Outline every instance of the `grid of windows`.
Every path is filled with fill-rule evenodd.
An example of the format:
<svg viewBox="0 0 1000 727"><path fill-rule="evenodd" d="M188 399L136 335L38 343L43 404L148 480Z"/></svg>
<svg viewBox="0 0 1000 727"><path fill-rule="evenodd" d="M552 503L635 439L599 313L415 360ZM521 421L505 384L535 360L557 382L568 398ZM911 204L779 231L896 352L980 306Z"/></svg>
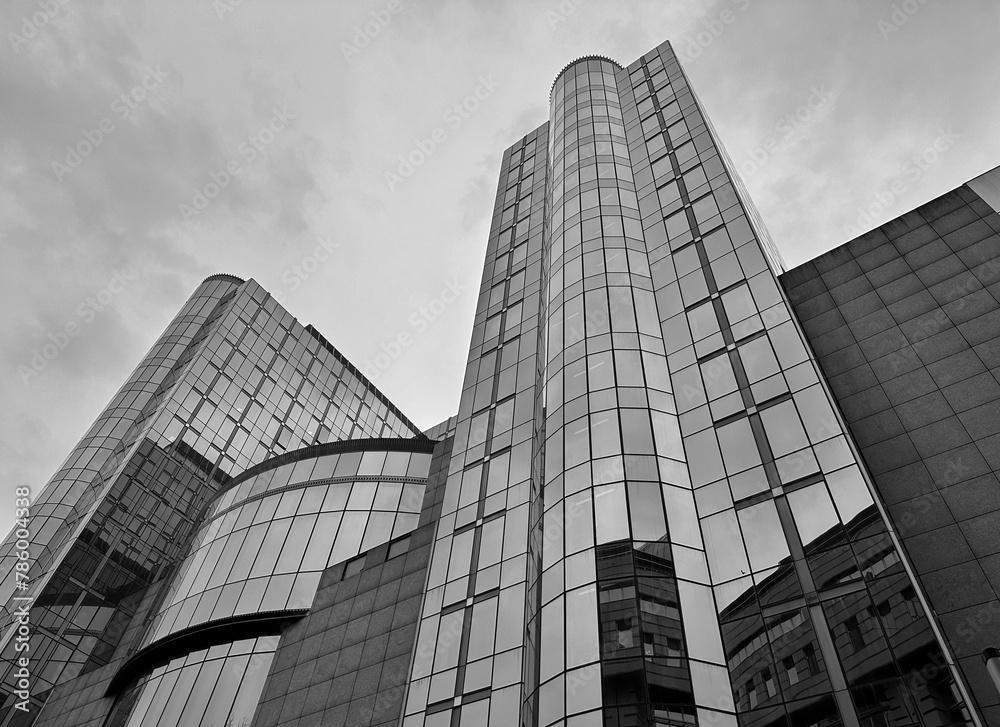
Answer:
<svg viewBox="0 0 1000 727"><path fill-rule="evenodd" d="M110 661L144 591L178 558L193 529L195 516L233 474L300 446L354 437L414 437L420 432L320 336L302 326L253 281L244 282L230 276L213 276L200 286L33 505L32 532L41 533L32 546L33 564L29 591L17 595L35 596L32 610L34 663L32 697L42 703L50 687ZM4 703L17 699L13 694L16 621L10 601L0 649L5 662L0 681L7 693ZM9 590L16 581L10 576L2 582ZM3 568L12 567L13 555L7 555ZM9 554L13 540L3 546Z"/></svg>
<svg viewBox="0 0 1000 727"><path fill-rule="evenodd" d="M472 340L470 360L459 410L453 453L432 555L404 710L403 725L448 725L454 713L460 724L499 727L517 723L521 707L524 664L531 662L525 637L525 597L533 560L528 557L530 502L537 499L537 479L530 475L538 454L532 429L540 411L541 387L537 375L542 275L542 231L547 170L547 135L541 127L505 153Z"/></svg>
<svg viewBox="0 0 1000 727"><path fill-rule="evenodd" d="M764 255L770 252L746 203L737 196L726 162L669 47L660 48L629 67L629 89L621 95L635 99L635 114L627 114L626 131L640 136L630 145L656 295L695 501L694 511L704 542L712 593L704 608L719 615L732 698L703 701L694 689L698 704L738 712L742 724L761 725L784 719L821 724L855 724L862 718L885 724L964 724L968 716L945 670L935 684L913 679L915 664L945 663L851 448ZM911 599L886 600L891 588L911 594ZM736 724L735 716L717 715L715 722ZM917 717L912 704L923 703L924 717ZM874 710L874 694L885 700ZM684 623L689 636L697 625Z"/></svg>

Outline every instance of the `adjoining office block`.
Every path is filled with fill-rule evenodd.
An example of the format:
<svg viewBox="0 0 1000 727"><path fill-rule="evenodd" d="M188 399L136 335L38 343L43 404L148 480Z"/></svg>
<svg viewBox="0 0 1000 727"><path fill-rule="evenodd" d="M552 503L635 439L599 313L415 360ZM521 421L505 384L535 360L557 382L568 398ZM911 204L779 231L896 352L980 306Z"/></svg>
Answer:
<svg viewBox="0 0 1000 727"><path fill-rule="evenodd" d="M989 725L1000 721L1000 698L984 667L980 652L1000 641L1000 333L1000 168L995 169L787 273L780 277L873 478L874 485L936 617L942 633Z"/></svg>

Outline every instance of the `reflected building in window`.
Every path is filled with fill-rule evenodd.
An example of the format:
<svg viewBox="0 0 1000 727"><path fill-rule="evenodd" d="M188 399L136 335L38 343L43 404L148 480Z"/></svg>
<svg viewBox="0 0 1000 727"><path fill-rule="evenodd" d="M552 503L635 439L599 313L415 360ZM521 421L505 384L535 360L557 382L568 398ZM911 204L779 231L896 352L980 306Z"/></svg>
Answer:
<svg viewBox="0 0 1000 727"><path fill-rule="evenodd" d="M3 641L7 712L0 725L115 727L369 725L405 727L982 727L1000 719L1000 704L976 660L987 639L1000 643L996 540L1000 341L998 176L989 174L800 268L787 272L668 42L626 66L596 55L567 64L552 85L548 120L504 152L459 410L454 418L421 433L313 328L301 326L253 282L217 275L202 285L34 505L39 560L30 578L36 658L29 715L16 712L16 614L10 601ZM13 542L6 542L3 567L14 568Z"/></svg>
<svg viewBox="0 0 1000 727"><path fill-rule="evenodd" d="M947 705L953 686L943 677L954 669L969 687L969 698L990 725L1000 720L1000 698L986 674L980 652L1000 642L1000 575L993 566L1000 558L1000 488L1000 383L1000 166L780 276L782 284L847 425L896 538L893 548L871 528L881 526L874 517L856 536L848 526L847 538L858 556L868 593L843 597L826 608L837 645L849 673L878 665L888 652L922 690L917 696L882 679L864 681L865 714L884 712L885 724L902 724L906 710L916 709L927 723L927 705ZM821 580L852 578L831 547ZM929 611L937 618L932 622L951 653L936 650L923 615ZM881 633L868 630L872 618L883 625Z"/></svg>

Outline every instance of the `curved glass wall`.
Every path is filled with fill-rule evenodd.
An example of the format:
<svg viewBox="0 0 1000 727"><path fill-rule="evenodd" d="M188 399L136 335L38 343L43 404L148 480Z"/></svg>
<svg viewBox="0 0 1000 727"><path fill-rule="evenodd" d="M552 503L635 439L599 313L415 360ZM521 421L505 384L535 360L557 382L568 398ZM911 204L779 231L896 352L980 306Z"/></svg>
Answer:
<svg viewBox="0 0 1000 727"><path fill-rule="evenodd" d="M684 522L693 505L659 323L616 78L623 70L611 61L592 57L572 64L558 77L552 90L551 113L547 328L544 515L540 523L541 564L537 724L542 727L581 713L580 724L602 723L601 706L612 723L637 719L640 725L664 719L693 723L695 713L689 659L702 659L695 688L712 689L725 675L717 627L685 642L681 621L682 605L703 605L710 596L700 535Z"/></svg>
<svg viewBox="0 0 1000 727"><path fill-rule="evenodd" d="M261 469L241 481L212 502L188 554L181 565L145 638L147 644L189 627L217 619L275 610L309 608L323 569L413 530L418 523L431 457L428 453L371 449L313 456Z"/></svg>
<svg viewBox="0 0 1000 727"><path fill-rule="evenodd" d="M122 695L108 722L107 727L216 727L249 725L257 707L280 637L267 636L218 645L176 658L140 678L137 683Z"/></svg>

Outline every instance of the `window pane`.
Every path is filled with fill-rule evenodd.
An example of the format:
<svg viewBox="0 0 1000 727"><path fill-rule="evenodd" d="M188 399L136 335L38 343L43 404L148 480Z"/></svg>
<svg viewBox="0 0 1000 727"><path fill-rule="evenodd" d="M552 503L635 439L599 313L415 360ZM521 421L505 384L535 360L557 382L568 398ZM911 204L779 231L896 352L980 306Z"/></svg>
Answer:
<svg viewBox="0 0 1000 727"><path fill-rule="evenodd" d="M610 332L610 318L607 295L604 288L585 292L585 306L586 328L589 337ZM601 270L603 270L603 253L597 251L601 261Z"/></svg>
<svg viewBox="0 0 1000 727"><path fill-rule="evenodd" d="M841 430L827 397L823 391L821 385L816 385L793 394L793 396L804 423L805 429L811 442L815 443L840 434Z"/></svg>
<svg viewBox="0 0 1000 727"><path fill-rule="evenodd" d="M621 409L619 412L621 419L623 446L626 454L653 454L654 452L650 418L647 410L635 409Z"/></svg>
<svg viewBox="0 0 1000 727"><path fill-rule="evenodd" d="M728 352L701 364L701 370L708 399L713 400L737 390L738 386Z"/></svg>
<svg viewBox="0 0 1000 727"><path fill-rule="evenodd" d="M666 537L666 527L660 491L660 485L656 483L637 482L628 484L629 509L631 514L632 536L633 540L653 541Z"/></svg>
<svg viewBox="0 0 1000 727"><path fill-rule="evenodd" d="M629 529L624 485L619 483L611 485L603 486L594 488L594 498L597 540L598 544L629 538Z"/></svg>
<svg viewBox="0 0 1000 727"><path fill-rule="evenodd" d="M710 588L684 581L678 581L678 590L684 621L684 630L688 645L688 654L691 659L703 660L720 664L725 663L714 599Z"/></svg>
<svg viewBox="0 0 1000 727"><path fill-rule="evenodd" d="M594 546L594 520L591 490L586 490L566 498L565 503L564 529L565 535L565 553L570 554Z"/></svg>
<svg viewBox="0 0 1000 727"><path fill-rule="evenodd" d="M440 617L439 635L436 644L434 666L434 672L445 670L457 665L462 634L465 611L460 609Z"/></svg>
<svg viewBox="0 0 1000 727"><path fill-rule="evenodd" d="M742 576L749 575L750 570L734 510L728 510L701 520L710 570L715 584Z"/></svg>
<svg viewBox="0 0 1000 727"><path fill-rule="evenodd" d="M684 439L684 443L691 474L692 485L696 487L717 480L724 476L721 454L716 439L715 431L710 428Z"/></svg>
<svg viewBox="0 0 1000 727"><path fill-rule="evenodd" d="M860 514L867 511L874 504L870 492L858 467L854 465L830 474L826 476L833 498L842 520L845 524L849 523Z"/></svg>
<svg viewBox="0 0 1000 727"><path fill-rule="evenodd" d="M694 502L693 493L689 490L663 484L662 489L664 498L671 541L673 543L701 549L703 547L701 534Z"/></svg>
<svg viewBox="0 0 1000 727"><path fill-rule="evenodd" d="M769 500L738 511L738 515L751 566L755 572L771 568L790 555L789 550L773 500Z"/></svg>
<svg viewBox="0 0 1000 727"><path fill-rule="evenodd" d="M726 469L729 474L734 474L761 464L761 459L748 418L744 418L718 428L717 433Z"/></svg>
<svg viewBox="0 0 1000 727"><path fill-rule="evenodd" d="M596 585L592 585L569 592L566 597L566 648L567 656L566 667L568 668L596 661L599 657L599 637L597 619L597 606Z"/></svg>
<svg viewBox="0 0 1000 727"><path fill-rule="evenodd" d="M795 522L804 546L808 545L834 527L840 522L824 483L820 482L786 494L791 507Z"/></svg>
<svg viewBox="0 0 1000 727"><path fill-rule="evenodd" d="M617 385L620 387L640 387L645 384L642 371L640 355L638 351L624 350L616 350L614 354L617 376Z"/></svg>
<svg viewBox="0 0 1000 727"><path fill-rule="evenodd" d="M544 680L564 669L564 643L565 625L564 604L563 597L559 596L543 607L541 613L541 645L539 650L541 654L540 667L540 678Z"/></svg>
<svg viewBox="0 0 1000 727"><path fill-rule="evenodd" d="M592 458L596 459L621 453L621 444L617 414L614 410L595 413L590 415L592 447Z"/></svg>
<svg viewBox="0 0 1000 727"><path fill-rule="evenodd" d="M614 370L611 351L588 355L586 360L587 364L589 383L589 390L594 391L612 387L615 385Z"/></svg>
<svg viewBox="0 0 1000 727"><path fill-rule="evenodd" d="M727 316L731 324L735 324L758 312L753 302L748 286L744 284L730 291L723 294L722 299Z"/></svg>
<svg viewBox="0 0 1000 727"><path fill-rule="evenodd" d="M492 598L475 604L473 611L468 651L468 661L473 661L493 653L496 622L498 598Z"/></svg>
<svg viewBox="0 0 1000 727"><path fill-rule="evenodd" d="M779 457L807 446L808 442L797 414L795 407L791 401L785 401L775 406L760 410L760 414L768 440L775 458Z"/></svg>

